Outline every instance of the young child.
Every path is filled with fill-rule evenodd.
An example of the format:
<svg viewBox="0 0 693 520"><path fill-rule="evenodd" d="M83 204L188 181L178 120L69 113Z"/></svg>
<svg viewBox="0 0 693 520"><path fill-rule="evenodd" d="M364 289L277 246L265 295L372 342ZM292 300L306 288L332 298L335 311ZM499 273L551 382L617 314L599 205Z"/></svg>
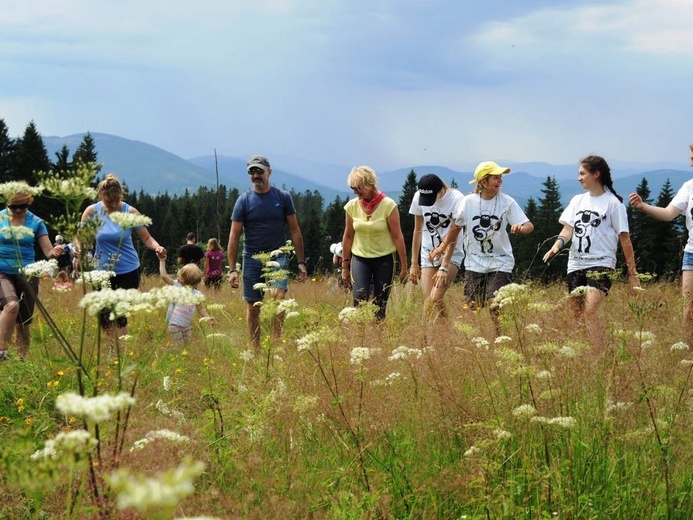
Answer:
<svg viewBox="0 0 693 520"><path fill-rule="evenodd" d="M166 319L170 336L175 345L181 345L187 341L191 335L191 323L196 307L200 316L209 318L210 324L215 325L215 320L207 312L202 303L196 306L190 305L174 304L172 301L168 310ZM199 294L197 287L202 280L202 273L199 267L195 263L187 264L178 271L177 281L168 275L166 269L166 260L167 256L165 252L157 255L159 259L159 269L161 278L168 284L183 287L187 287L191 288L193 292Z"/></svg>
<svg viewBox="0 0 693 520"><path fill-rule="evenodd" d="M223 274L222 269L222 263L224 258L224 254L217 239L215 238L210 238L208 242L207 249L204 257L205 265L204 281L205 287L209 288L211 285L217 292L220 288Z"/></svg>

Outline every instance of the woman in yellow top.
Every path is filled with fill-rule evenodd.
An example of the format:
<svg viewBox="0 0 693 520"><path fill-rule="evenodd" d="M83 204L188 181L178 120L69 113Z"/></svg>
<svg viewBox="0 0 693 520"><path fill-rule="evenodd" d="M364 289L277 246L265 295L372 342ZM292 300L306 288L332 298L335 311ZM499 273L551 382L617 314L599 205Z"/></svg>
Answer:
<svg viewBox="0 0 693 520"><path fill-rule="evenodd" d="M400 282L405 283L407 276L408 264L397 204L383 193L378 190L376 174L372 169L366 166L358 166L351 170L347 182L357 197L345 204L346 224L342 242L343 251L342 276L345 285L353 290L354 305L370 299L372 290L373 301L378 307L377 317L380 321L385 318L387 303L395 272L395 251L400 261Z"/></svg>

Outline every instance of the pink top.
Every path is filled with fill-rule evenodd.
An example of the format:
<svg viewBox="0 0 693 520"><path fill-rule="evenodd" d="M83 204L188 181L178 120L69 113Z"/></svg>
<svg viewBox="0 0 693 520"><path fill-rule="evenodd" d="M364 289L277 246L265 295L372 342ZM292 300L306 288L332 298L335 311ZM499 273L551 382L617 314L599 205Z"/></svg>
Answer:
<svg viewBox="0 0 693 520"><path fill-rule="evenodd" d="M222 276L222 264L224 256L223 251L218 250L216 251L207 251L205 254L206 261L204 277L217 276Z"/></svg>

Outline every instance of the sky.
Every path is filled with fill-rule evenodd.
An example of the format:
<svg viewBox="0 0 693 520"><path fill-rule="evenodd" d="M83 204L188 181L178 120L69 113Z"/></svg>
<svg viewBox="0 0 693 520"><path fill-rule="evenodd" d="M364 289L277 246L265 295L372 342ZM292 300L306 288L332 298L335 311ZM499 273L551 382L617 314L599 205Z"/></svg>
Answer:
<svg viewBox="0 0 693 520"><path fill-rule="evenodd" d="M688 145L693 143L693 1L689 0L213 0L1 0L0 5L0 116L16 138L32 119L43 136L65 136L88 131L107 133L152 144L184 158L212 155L288 154L308 160L350 166L366 163L379 170L422 165L467 167L483 160L574 164L583 156L594 152L610 160L653 163L667 161L688 165Z"/></svg>

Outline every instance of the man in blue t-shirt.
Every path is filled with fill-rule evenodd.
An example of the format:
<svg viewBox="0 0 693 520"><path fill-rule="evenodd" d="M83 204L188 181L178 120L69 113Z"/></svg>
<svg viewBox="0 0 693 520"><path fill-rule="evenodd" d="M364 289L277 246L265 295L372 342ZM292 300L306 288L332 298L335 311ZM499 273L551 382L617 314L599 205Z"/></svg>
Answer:
<svg viewBox="0 0 693 520"><path fill-rule="evenodd" d="M243 298L247 303L247 312L246 319L252 343L256 349L260 349L260 307L254 304L263 299L264 292L254 287L263 281L261 262L251 257L256 254L273 252L286 244L286 227L288 229L298 262L299 274L297 279L301 282L305 281L307 275L302 234L296 216L295 208L290 194L286 191L270 185L271 167L267 158L260 155L252 155L247 164L247 169L253 188L241 194L235 204L231 218L232 222L228 244L228 259L231 270L229 280L233 288L239 288L239 275L236 269L236 264L240 237L244 233L243 262ZM271 281L272 296L279 299L285 298L287 287L287 279ZM273 334L276 341L281 336L283 313L277 315L273 325ZM284 253L271 259L279 264L277 268L285 269L288 264L288 258Z"/></svg>

